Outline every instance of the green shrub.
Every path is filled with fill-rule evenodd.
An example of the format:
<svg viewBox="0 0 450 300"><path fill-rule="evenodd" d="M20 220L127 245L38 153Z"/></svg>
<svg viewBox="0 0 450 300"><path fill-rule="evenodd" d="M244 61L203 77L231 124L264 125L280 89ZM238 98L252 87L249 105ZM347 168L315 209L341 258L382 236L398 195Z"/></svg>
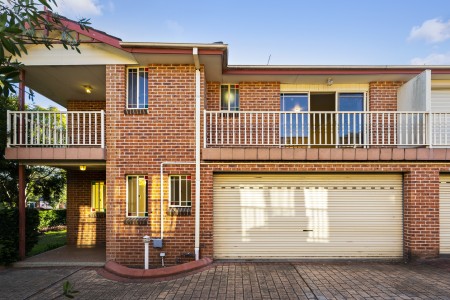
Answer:
<svg viewBox="0 0 450 300"><path fill-rule="evenodd" d="M59 226L66 225L66 210L41 210L39 213L39 219L40 217L39 226L39 230L45 229L46 228L50 228Z"/></svg>
<svg viewBox="0 0 450 300"><path fill-rule="evenodd" d="M0 265L6 265L18 260L19 256L19 217L18 208L8 208L2 207L0 210L0 233ZM26 208L26 243L25 245L27 254L34 246L38 240L39 213L36 209Z"/></svg>

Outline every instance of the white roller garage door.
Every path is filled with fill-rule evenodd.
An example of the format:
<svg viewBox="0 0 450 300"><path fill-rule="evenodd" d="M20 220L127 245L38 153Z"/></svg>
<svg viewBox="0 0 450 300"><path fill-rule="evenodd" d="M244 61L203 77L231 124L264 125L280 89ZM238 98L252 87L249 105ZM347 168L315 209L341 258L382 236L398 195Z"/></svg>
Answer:
<svg viewBox="0 0 450 300"><path fill-rule="evenodd" d="M441 175L440 190L440 206L439 210L440 216L440 254L450 254L450 175Z"/></svg>
<svg viewBox="0 0 450 300"><path fill-rule="evenodd" d="M431 111L434 113L442 113L440 114L434 114L432 121L432 139L431 143L436 147L442 147L447 148L450 144L450 124L448 121L448 116L446 113L450 112L450 89L433 89L431 92Z"/></svg>
<svg viewBox="0 0 450 300"><path fill-rule="evenodd" d="M359 174L355 175L337 174L278 174L274 175L260 174L222 174L214 176L214 257L220 259L325 258L353 257L376 258L402 258L402 176L395 174L391 175Z"/></svg>

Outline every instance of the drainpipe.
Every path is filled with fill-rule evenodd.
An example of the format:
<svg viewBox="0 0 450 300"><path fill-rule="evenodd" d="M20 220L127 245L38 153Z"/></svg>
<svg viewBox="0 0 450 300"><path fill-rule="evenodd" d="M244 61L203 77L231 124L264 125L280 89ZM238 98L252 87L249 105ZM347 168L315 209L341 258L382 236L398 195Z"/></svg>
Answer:
<svg viewBox="0 0 450 300"><path fill-rule="evenodd" d="M201 136L200 125L200 116L201 118L200 109L201 102L200 87L200 66L198 54L198 48L193 48L193 57L195 65L195 96L196 100L195 105L195 136L196 140L195 151L195 165L196 169L195 174L195 246L194 250L195 254L195 260L199 260L200 238L200 190L201 192L200 183L200 142Z"/></svg>

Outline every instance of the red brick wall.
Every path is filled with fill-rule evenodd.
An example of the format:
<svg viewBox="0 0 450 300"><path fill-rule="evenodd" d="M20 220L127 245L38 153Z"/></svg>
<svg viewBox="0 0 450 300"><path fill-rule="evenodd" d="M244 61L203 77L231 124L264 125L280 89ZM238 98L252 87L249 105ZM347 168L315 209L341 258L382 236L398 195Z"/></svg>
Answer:
<svg viewBox="0 0 450 300"><path fill-rule="evenodd" d="M280 111L280 82L239 82L240 96L240 111Z"/></svg>
<svg viewBox="0 0 450 300"><path fill-rule="evenodd" d="M369 111L397 111L397 91L399 87L403 85L403 82L395 82L379 81L374 82L369 82Z"/></svg>
<svg viewBox="0 0 450 300"><path fill-rule="evenodd" d="M206 87L207 87L206 96L206 110L211 111L220 111L220 97L221 89L220 91L221 83L219 82L207 82Z"/></svg>
<svg viewBox="0 0 450 300"><path fill-rule="evenodd" d="M67 104L67 110L70 111L96 111L105 110L106 106L106 102L105 101L101 101L81 100L69 100Z"/></svg>
<svg viewBox="0 0 450 300"><path fill-rule="evenodd" d="M414 169L404 174L404 235L405 257L412 259L419 258L433 258L439 256L439 170L424 166L419 169Z"/></svg>
<svg viewBox="0 0 450 300"><path fill-rule="evenodd" d="M202 166L202 188L201 195L202 207L201 242L202 246L201 251L202 256L213 257L213 176L215 172L275 172L279 173L288 172L297 172L308 173L327 172L366 173L375 172L404 173L405 190L404 195L404 247L405 259L436 257L439 251L439 171L448 171L448 165L442 164L434 164L422 165L418 164L378 163L337 163L333 164L323 163L301 163L291 164L287 163L269 164L263 162L257 164L253 163L243 164L232 163L226 164L210 164Z"/></svg>
<svg viewBox="0 0 450 300"><path fill-rule="evenodd" d="M69 143L76 144L90 143L94 143L101 144L101 114L90 115L86 114L84 115L77 115L71 116L67 118L67 123ZM94 111L98 112L102 110L104 111L106 107L106 101L74 100L69 100L67 104L67 111ZM92 130L95 126L95 121L97 124L96 130ZM82 136L84 136L84 142ZM77 134L80 132L80 135Z"/></svg>
<svg viewBox="0 0 450 300"><path fill-rule="evenodd" d="M160 163L167 161L195 161L195 67L191 65L149 65L149 105L148 114L132 115L123 114L126 104L125 75L125 66L107 66L107 81L106 118L110 128L107 132L107 193L108 197L107 214L108 233L107 238L107 258L129 265L142 265L144 246L141 238L146 235L156 238L160 236ZM168 216L168 207L167 174L184 174L192 176L192 199L195 200L194 173L194 165L173 165L165 167L164 180L165 186L164 209L164 248L160 250L152 250L152 263L160 264L159 252L166 252L166 263L173 264L180 254L194 251L194 208L190 216ZM148 175L148 189L149 225L125 225L126 213L126 175ZM204 73L202 68L201 73L201 91L205 91ZM202 94L202 102L206 98ZM192 207L196 206L193 200Z"/></svg>
<svg viewBox="0 0 450 300"><path fill-rule="evenodd" d="M280 111L280 82L239 82L240 107L240 111ZM220 89L221 83L217 82L207 82L207 96L206 106L208 111L220 111Z"/></svg>
<svg viewBox="0 0 450 300"><path fill-rule="evenodd" d="M70 245L96 245L105 243L105 219L103 215L91 216L91 181L105 181L105 171L89 171L67 170L67 243Z"/></svg>

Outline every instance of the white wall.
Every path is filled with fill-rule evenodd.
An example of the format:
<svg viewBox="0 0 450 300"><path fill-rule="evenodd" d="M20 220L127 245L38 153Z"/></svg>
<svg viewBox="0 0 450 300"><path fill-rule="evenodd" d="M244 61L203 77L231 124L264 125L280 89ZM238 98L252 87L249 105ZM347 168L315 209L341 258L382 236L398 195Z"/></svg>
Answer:
<svg viewBox="0 0 450 300"><path fill-rule="evenodd" d="M426 70L410 80L398 89L397 100L397 107L398 111L430 111L431 107L431 70Z"/></svg>

